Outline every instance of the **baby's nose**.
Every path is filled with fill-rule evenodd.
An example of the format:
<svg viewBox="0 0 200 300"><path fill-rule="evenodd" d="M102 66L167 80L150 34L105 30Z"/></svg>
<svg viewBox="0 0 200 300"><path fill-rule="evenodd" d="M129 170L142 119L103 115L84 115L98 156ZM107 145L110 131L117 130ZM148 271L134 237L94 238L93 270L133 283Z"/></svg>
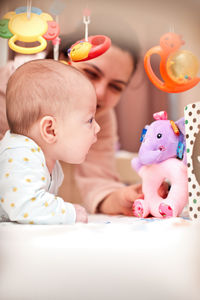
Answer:
<svg viewBox="0 0 200 300"><path fill-rule="evenodd" d="M100 127L98 123L95 121L95 135L100 131Z"/></svg>

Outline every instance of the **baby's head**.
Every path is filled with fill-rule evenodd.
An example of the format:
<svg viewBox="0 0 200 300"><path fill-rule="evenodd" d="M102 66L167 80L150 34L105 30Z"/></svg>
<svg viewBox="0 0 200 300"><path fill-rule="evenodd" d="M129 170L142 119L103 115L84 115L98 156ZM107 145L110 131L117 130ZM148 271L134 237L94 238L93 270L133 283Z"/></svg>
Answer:
<svg viewBox="0 0 200 300"><path fill-rule="evenodd" d="M48 59L44 60L35 60L24 64L15 71L8 82L6 94L6 108L8 123L12 133L21 134L31 138L40 145L48 159L61 160L71 163L79 163L83 161L90 147L96 140L96 135L99 130L98 126L94 119L96 108L96 96L94 88L88 79L80 72L74 68L53 60Z"/></svg>

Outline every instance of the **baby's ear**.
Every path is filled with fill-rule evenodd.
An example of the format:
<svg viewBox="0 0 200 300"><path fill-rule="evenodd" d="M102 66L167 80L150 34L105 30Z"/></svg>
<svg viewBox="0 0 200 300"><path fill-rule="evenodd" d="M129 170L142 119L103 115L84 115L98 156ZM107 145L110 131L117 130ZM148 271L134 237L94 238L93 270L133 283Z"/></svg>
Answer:
<svg viewBox="0 0 200 300"><path fill-rule="evenodd" d="M185 121L184 117L180 119L175 122L175 123L178 127L182 134L185 135Z"/></svg>
<svg viewBox="0 0 200 300"><path fill-rule="evenodd" d="M56 119L54 117L50 116L45 116L41 119L40 124L40 132L42 137L46 143L51 144L55 143L57 140L57 128Z"/></svg>

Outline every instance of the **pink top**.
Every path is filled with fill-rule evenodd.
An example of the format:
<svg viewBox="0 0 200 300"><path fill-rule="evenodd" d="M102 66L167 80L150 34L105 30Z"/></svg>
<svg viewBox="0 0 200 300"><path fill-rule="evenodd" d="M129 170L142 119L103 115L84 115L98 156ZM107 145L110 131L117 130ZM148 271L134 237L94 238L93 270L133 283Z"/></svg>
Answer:
<svg viewBox="0 0 200 300"><path fill-rule="evenodd" d="M115 165L115 158L114 153L117 140L117 132L116 119L115 114L113 110L109 110L109 111L102 113L96 115L96 120L101 128L100 132L98 133L98 137L97 141L91 148L84 163L76 166L75 171L75 175L76 183L80 189L80 193L82 197L82 203L89 213L95 213L98 205L105 197L115 190L124 186L119 180Z"/></svg>
<svg viewBox="0 0 200 300"><path fill-rule="evenodd" d="M14 62L13 61L9 62L8 62L6 66L2 67L0 70L0 139L4 138L3 137L3 136L8 129L9 127L7 122L6 113L5 93L6 91L7 82L9 78L15 70Z"/></svg>

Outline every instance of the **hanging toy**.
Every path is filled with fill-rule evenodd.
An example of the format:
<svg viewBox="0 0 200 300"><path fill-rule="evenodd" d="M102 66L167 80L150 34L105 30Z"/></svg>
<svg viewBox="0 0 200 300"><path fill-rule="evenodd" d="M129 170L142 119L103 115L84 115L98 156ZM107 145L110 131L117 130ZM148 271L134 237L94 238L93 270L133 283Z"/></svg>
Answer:
<svg viewBox="0 0 200 300"><path fill-rule="evenodd" d="M59 16L64 9L65 7L65 5L62 1L58 0L54 0L50 8L50 13L55 16L56 23L59 24ZM61 42L60 36L59 38L58 36L52 41L53 47L53 56L54 60L58 60L59 58L59 46Z"/></svg>
<svg viewBox="0 0 200 300"><path fill-rule="evenodd" d="M27 6L17 8L13 11L6 13L0 21L0 37L9 39L8 44L11 49L16 52L24 54L32 54L37 53L42 51L46 48L47 44L46 40L52 40L56 39L59 33L59 26L48 13L42 13L41 9L35 7L31 7L31 1L27 1ZM17 41L26 43L39 42L39 45L32 47L25 47L21 45L17 45Z"/></svg>
<svg viewBox="0 0 200 300"><path fill-rule="evenodd" d="M184 43L179 35L171 32L163 35L160 40L160 46L156 46L150 49L146 54L144 58L144 64L145 70L152 83L159 89L166 92L173 93L177 93L182 92L188 90L192 88L199 83L200 79L197 75L199 68L199 63L197 58L192 52L185 50L178 50ZM152 54L157 54L161 56L160 67L160 73L163 80L162 82L155 74L152 69L150 59Z"/></svg>
<svg viewBox="0 0 200 300"><path fill-rule="evenodd" d="M90 11L88 10L84 10L83 22L85 25L85 39L78 41L74 44L72 45L70 49L68 49L68 54L71 60L75 62L84 61L92 59L99 56L108 50L111 44L111 40L107 36L101 35L89 36L88 38L88 26L90 22Z"/></svg>

